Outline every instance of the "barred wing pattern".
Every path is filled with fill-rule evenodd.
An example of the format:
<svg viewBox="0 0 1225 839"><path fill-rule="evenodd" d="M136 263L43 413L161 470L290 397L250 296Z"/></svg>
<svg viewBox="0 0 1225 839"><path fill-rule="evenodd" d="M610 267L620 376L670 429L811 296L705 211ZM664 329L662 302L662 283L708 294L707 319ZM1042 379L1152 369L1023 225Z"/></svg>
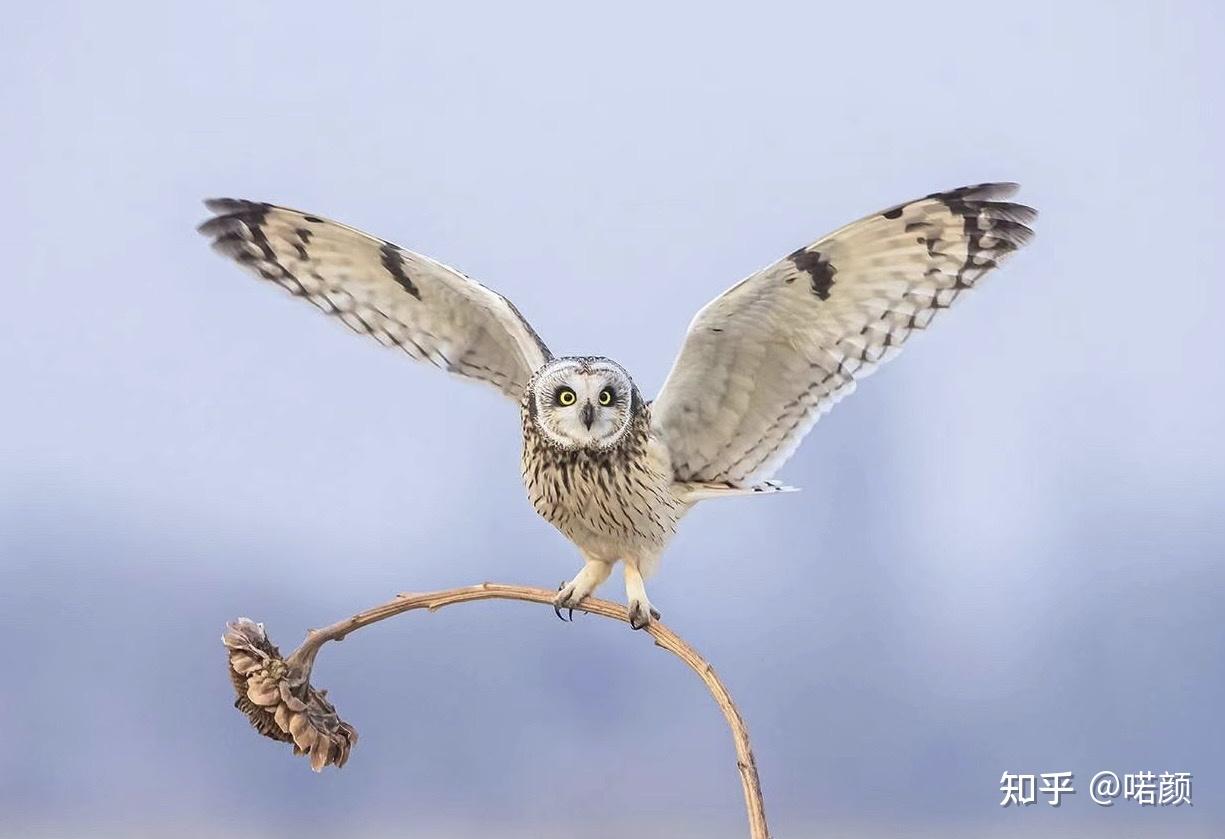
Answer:
<svg viewBox="0 0 1225 839"><path fill-rule="evenodd" d="M262 278L270 280L337 317L356 332L373 336L384 345L398 347L414 358L424 360L453 373L490 383L518 402L531 375L551 358L550 352L518 310L505 298L448 266L336 222L271 204L231 199L213 199L204 203L216 215L201 225L199 231L212 239L214 248Z"/></svg>
<svg viewBox="0 0 1225 839"><path fill-rule="evenodd" d="M1033 209L1004 201L1017 190L1016 184L998 183L964 187L902 204L852 223L754 274L705 306L692 322L679 355L651 411L657 432L667 441L677 481L720 481L744 487L770 477L788 458L817 420L880 364L893 356L912 333L925 327L1001 261L1032 238Z"/></svg>

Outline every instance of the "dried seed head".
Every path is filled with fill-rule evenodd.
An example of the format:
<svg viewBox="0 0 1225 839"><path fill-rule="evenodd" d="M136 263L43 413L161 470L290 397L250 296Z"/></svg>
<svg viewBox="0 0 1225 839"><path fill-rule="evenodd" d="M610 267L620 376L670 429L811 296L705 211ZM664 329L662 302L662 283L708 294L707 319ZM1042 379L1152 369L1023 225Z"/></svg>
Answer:
<svg viewBox="0 0 1225 839"><path fill-rule="evenodd" d="M269 738L293 744L294 754L309 754L313 771L319 772L329 764L343 767L357 738L356 730L340 719L323 691L313 688L309 682L309 669L297 673L283 660L279 651L268 639L262 625L244 617L229 623L222 640L228 650L230 678L238 695L234 705L247 716L257 731Z"/></svg>

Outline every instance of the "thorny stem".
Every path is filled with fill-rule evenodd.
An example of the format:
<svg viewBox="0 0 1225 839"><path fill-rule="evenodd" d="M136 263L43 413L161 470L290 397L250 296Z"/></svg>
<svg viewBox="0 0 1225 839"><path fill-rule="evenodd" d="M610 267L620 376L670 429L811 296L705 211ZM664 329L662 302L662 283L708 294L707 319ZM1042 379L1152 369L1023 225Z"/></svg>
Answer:
<svg viewBox="0 0 1225 839"><path fill-rule="evenodd" d="M302 645L285 661L294 671L309 673L318 652L326 642L341 640L353 631L405 612L420 609L432 611L454 604L493 599L517 600L551 605L556 593L545 589L486 582L478 585L419 594L400 594L393 600L364 611L321 629L311 630ZM722 712L733 736L749 824L751 839L769 839L759 778L746 726L729 693L708 662L676 634L657 621L650 624L646 631L653 637L655 644L677 656L702 679ZM579 610L628 623L629 617L626 607L609 601L589 597L583 601Z"/></svg>

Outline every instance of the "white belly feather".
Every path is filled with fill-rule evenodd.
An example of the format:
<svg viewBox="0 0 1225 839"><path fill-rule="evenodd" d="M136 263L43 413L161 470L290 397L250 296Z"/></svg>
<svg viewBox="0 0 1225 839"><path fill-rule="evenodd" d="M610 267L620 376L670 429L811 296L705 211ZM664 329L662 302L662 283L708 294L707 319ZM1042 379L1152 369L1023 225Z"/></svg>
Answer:
<svg viewBox="0 0 1225 839"><path fill-rule="evenodd" d="M585 450L565 451L524 441L523 476L528 495L536 511L576 544L589 558L612 562L629 557L645 562L657 557L675 531L676 524L688 506L674 494L671 469L663 443L652 437L636 456Z"/></svg>

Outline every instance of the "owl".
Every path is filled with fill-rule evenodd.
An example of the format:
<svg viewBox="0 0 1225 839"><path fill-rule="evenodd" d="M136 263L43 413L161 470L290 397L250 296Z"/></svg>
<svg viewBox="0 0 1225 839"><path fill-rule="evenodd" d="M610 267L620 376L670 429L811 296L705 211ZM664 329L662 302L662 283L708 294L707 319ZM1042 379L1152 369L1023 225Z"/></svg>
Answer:
<svg viewBox="0 0 1225 839"><path fill-rule="evenodd" d="M522 424L522 479L533 508L576 545L585 563L573 579L561 585L554 601L556 614L579 607L622 562L631 628L640 629L659 617L644 588L683 515L702 500L778 493L793 489L771 480L817 420L871 372L1030 238L1035 210L1009 201L1016 184L988 183L936 193L867 216L807 245L749 276L707 304L694 318L662 390L653 402L644 399L627 370L607 357L555 356L516 307L499 294L440 262L325 218L265 203L225 198L205 202L213 216L198 228L221 254L334 316L355 331L457 375L485 382L519 403Z"/></svg>

